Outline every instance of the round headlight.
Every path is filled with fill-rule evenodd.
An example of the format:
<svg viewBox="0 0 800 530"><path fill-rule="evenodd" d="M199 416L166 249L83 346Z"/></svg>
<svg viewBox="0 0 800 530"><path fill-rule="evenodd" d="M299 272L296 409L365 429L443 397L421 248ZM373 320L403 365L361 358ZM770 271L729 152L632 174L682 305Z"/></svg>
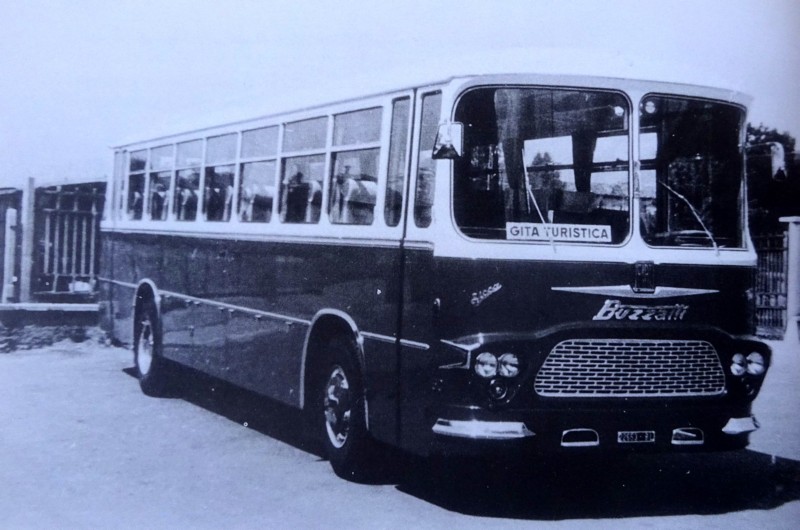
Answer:
<svg viewBox="0 0 800 530"><path fill-rule="evenodd" d="M519 373L519 359L515 354L509 353L505 353L499 357L499 367L498 372L500 376L512 378L517 376Z"/></svg>
<svg viewBox="0 0 800 530"><path fill-rule="evenodd" d="M751 352L747 357L747 372L752 375L762 375L765 371L765 362L764 358L762 354L755 352Z"/></svg>
<svg viewBox="0 0 800 530"><path fill-rule="evenodd" d="M732 357L732 361L730 369L732 374L735 376L742 376L747 370L747 361L743 355L738 353Z"/></svg>
<svg viewBox="0 0 800 530"><path fill-rule="evenodd" d="M475 366L475 371L477 375L486 378L494 377L497 373L497 358L492 354L488 352L484 352L477 356Z"/></svg>

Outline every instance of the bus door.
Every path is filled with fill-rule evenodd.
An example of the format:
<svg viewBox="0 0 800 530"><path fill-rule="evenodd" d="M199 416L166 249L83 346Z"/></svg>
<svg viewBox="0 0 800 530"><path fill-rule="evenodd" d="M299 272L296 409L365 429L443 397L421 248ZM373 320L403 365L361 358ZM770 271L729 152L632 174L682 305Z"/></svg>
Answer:
<svg viewBox="0 0 800 530"><path fill-rule="evenodd" d="M398 366L400 383L398 399L399 413L399 437L401 445L411 450L425 451L425 447L417 446L419 442L426 439L423 399L427 393L429 382L428 360L436 338L435 322L437 307L436 295L438 280L435 276L432 236L434 198L436 193L446 195L446 189L436 190L436 161L432 159L432 152L441 113L442 95L438 89L419 89L416 96L409 201L406 219L406 235L403 245L403 299Z"/></svg>

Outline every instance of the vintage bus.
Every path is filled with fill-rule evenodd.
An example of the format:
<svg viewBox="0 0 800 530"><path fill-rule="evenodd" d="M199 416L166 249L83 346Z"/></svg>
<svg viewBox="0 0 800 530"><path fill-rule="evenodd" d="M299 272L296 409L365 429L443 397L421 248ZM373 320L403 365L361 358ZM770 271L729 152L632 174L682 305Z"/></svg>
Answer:
<svg viewBox="0 0 800 530"><path fill-rule="evenodd" d="M543 453L714 450L743 448L758 424L750 411L771 359L768 346L752 338L755 253L748 234L744 174L746 96L731 91L695 86L608 78L515 74L461 77L116 147L102 234L102 282L104 323L116 341L131 345L142 391L156 396L176 385L177 364L191 367L309 413L336 474L357 479L370 473L375 446L391 445L415 454L500 452L521 448Z"/></svg>

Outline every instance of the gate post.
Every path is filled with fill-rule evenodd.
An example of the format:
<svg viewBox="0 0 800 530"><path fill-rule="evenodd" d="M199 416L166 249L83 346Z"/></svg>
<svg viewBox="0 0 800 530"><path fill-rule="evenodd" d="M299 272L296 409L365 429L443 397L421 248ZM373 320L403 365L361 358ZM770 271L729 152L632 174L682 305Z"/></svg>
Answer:
<svg viewBox="0 0 800 530"><path fill-rule="evenodd" d="M4 236L5 246L5 250L3 258L3 277L2 294L0 297L0 303L7 303L11 301L14 296L15 282L16 255L17 237L17 210L13 208L7 208L5 216L5 232Z"/></svg>
<svg viewBox="0 0 800 530"><path fill-rule="evenodd" d="M19 298L20 302L31 302L31 284L33 269L34 233L34 223L35 215L34 211L35 199L35 191L34 178L28 178L27 185L23 193L21 204L21 218L19 224L22 229L22 235L20 265L20 285Z"/></svg>
<svg viewBox="0 0 800 530"><path fill-rule="evenodd" d="M780 222L788 223L787 282L787 307L786 330L784 336L784 342L800 343L800 310L800 215L791 217L781 217Z"/></svg>

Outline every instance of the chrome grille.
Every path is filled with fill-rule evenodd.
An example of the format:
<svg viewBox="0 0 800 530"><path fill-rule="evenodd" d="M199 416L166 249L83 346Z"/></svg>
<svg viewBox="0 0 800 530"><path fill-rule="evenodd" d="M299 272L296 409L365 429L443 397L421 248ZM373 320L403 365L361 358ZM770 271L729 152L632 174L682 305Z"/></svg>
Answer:
<svg viewBox="0 0 800 530"><path fill-rule="evenodd" d="M715 349L709 342L693 340L573 339L561 342L552 349L539 372L534 383L535 391L541 396L564 397L586 397L631 396L644 397L718 395L725 391L725 376Z"/></svg>

